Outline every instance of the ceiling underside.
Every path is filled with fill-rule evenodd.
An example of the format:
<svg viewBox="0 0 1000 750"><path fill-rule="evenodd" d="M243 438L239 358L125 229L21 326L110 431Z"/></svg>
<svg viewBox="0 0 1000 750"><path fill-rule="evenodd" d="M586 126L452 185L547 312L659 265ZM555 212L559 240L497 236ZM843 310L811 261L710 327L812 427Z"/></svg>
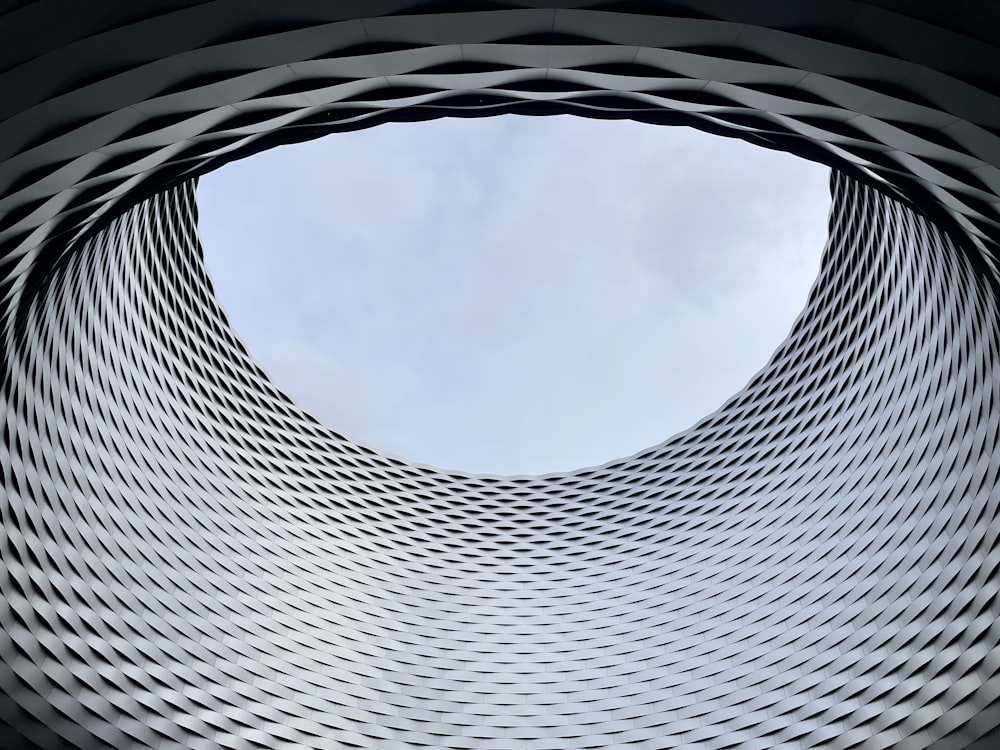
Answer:
<svg viewBox="0 0 1000 750"><path fill-rule="evenodd" d="M10 2L0 14L0 428L0 748L520 748L773 748L991 750L1000 724L1000 284L995 266L1000 235L1000 13L993 3L818 0L528 4L224 0L196 2ZM657 446L599 466L537 477L477 476L413 465L352 441L300 410L261 370L230 328L201 261L193 178L225 163L280 144L393 121L509 112L623 118L696 127L800 155L833 166L830 238L808 304L769 363L719 410Z"/></svg>

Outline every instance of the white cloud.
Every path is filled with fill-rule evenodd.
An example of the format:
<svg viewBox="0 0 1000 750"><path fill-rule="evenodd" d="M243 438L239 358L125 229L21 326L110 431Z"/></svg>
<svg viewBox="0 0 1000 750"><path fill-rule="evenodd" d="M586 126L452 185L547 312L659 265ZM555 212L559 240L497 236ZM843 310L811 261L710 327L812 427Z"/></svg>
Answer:
<svg viewBox="0 0 1000 750"><path fill-rule="evenodd" d="M386 126L272 151L204 177L199 194L207 259L223 303L250 348L286 390L331 426L372 445L426 463L483 472L530 473L569 469L625 455L663 440L720 405L766 362L804 303L825 237L827 169L784 155L689 130L574 118L502 118Z"/></svg>

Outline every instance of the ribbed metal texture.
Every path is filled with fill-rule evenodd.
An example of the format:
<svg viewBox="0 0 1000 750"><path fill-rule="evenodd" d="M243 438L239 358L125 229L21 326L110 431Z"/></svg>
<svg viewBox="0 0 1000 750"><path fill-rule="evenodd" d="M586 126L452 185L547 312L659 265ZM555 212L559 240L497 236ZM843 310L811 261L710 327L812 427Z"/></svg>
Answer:
<svg viewBox="0 0 1000 750"><path fill-rule="evenodd" d="M0 150L0 333L3 350L0 528L0 747L7 748L906 748L994 748L1000 723L1000 449L1000 282L995 268L998 143L995 30L978 17L889 9L895 3L650 3L574 9L286 2L139 3L31 3L0 17ZM410 465L350 442L303 413L266 378L229 328L202 266L191 177L233 158L282 142L394 119L507 111L593 113L722 129L835 164L829 244L808 305L768 365L719 411L657 447L595 468L538 477L471 476Z"/></svg>

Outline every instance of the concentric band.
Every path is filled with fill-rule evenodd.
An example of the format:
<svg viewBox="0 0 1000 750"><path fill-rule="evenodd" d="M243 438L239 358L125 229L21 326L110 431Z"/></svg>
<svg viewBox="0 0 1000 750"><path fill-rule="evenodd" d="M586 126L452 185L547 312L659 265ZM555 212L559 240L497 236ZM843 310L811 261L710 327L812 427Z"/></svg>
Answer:
<svg viewBox="0 0 1000 750"><path fill-rule="evenodd" d="M977 2L927 10L875 1L567 3L557 8L492 3L148 2L25 2L0 17L0 330L3 342L0 575L0 746L14 748L908 748L990 748L1000 741L1000 518L1000 324L996 254L1000 232L1000 27ZM830 240L808 305L768 365L722 408L685 432L632 457L571 473L529 477L472 476L411 465L356 445L302 413L258 368L230 329L202 266L192 178L230 160L282 143L393 120L504 113L577 114L696 126L834 165Z"/></svg>

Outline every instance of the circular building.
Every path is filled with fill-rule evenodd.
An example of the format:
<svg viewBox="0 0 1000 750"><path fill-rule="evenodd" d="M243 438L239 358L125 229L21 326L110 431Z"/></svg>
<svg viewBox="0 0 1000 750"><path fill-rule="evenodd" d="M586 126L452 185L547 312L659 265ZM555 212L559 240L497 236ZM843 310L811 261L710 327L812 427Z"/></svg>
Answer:
<svg viewBox="0 0 1000 750"><path fill-rule="evenodd" d="M1000 8L970 0L939 4L887 0L598 2L486 2L198 0L8 2L0 13L0 471L0 746L7 748L475 748L991 749L1000 743L1000 307ZM195 179L226 162L278 145L386 122L502 113L565 114L691 126L831 165L831 230L819 278L788 338L746 388L689 429L636 455L570 473L508 477L448 473L382 455L314 421L271 383L229 327L204 269L196 228Z"/></svg>

